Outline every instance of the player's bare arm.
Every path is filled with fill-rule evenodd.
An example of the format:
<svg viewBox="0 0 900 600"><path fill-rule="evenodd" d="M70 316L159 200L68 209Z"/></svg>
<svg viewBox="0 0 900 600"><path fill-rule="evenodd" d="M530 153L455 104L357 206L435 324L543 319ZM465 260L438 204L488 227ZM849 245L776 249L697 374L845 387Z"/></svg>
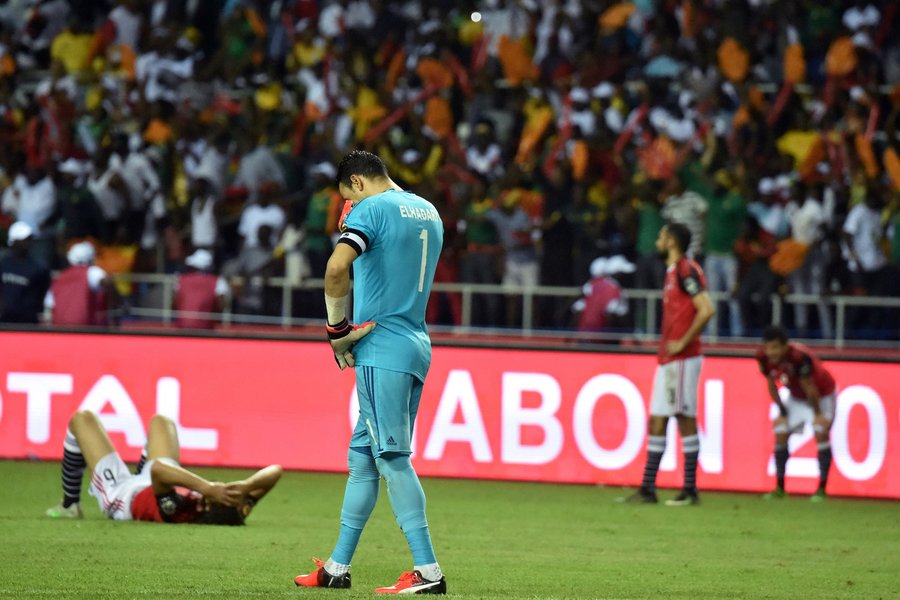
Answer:
<svg viewBox="0 0 900 600"><path fill-rule="evenodd" d="M350 267L358 255L355 249L347 244L337 244L326 266L325 281L325 290L326 296L346 300L350 286ZM339 310L346 310L344 305L333 307ZM343 318L345 314L338 315ZM329 313L329 318L333 317Z"/></svg>
<svg viewBox="0 0 900 600"><path fill-rule="evenodd" d="M670 356L676 355L683 351L693 340L699 336L705 326L715 313L715 309L710 299L708 292L703 291L693 297L692 301L696 309L696 314L689 328L681 339L671 342L667 346L667 350Z"/></svg>
<svg viewBox="0 0 900 600"><path fill-rule="evenodd" d="M807 376L800 378L800 383L806 395L807 400L812 407L817 418L821 415L819 397L819 393L813 381L812 377Z"/></svg>
<svg viewBox="0 0 900 600"><path fill-rule="evenodd" d="M353 345L375 327L375 323L365 323L358 327L350 324L346 314L346 307L350 284L350 269L353 262L358 256L357 251L350 244L338 243L327 263L325 278L325 296L327 316L327 331L337 364L341 370L355 366L355 360L351 352Z"/></svg>
<svg viewBox="0 0 900 600"><path fill-rule="evenodd" d="M263 498L276 484L279 481L282 474L282 469L280 465L271 465L258 471L246 479L234 483L245 498L249 498L256 502Z"/></svg>
<svg viewBox="0 0 900 600"><path fill-rule="evenodd" d="M772 376L767 375L766 377L769 394L773 402L778 406L779 412L782 417L786 416L787 411L782 401L775 381Z"/></svg>
<svg viewBox="0 0 900 600"><path fill-rule="evenodd" d="M233 507L240 506L242 499L242 492L233 484L225 484L221 482L211 482L179 466L158 461L153 463L151 469L152 484L154 493L158 495L167 493L177 486L188 488L199 493L208 500L226 506Z"/></svg>
<svg viewBox="0 0 900 600"><path fill-rule="evenodd" d="M809 403L813 409L814 413L814 417L813 426L817 439L826 439L831 425L831 421L826 416L822 414L820 402L820 395L812 377L807 376L800 379L800 383L803 388Z"/></svg>

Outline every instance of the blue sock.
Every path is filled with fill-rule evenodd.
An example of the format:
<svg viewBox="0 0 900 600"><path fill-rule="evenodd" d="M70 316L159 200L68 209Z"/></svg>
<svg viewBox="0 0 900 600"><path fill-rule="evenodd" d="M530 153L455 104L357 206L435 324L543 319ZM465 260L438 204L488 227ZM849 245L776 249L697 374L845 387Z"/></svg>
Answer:
<svg viewBox="0 0 900 600"><path fill-rule="evenodd" d="M375 461L379 470L386 480L389 498L397 521L406 537L412 553L415 565L429 565L437 562L435 557L425 514L425 495L418 478L411 464L408 454L384 454Z"/></svg>
<svg viewBox="0 0 900 600"><path fill-rule="evenodd" d="M362 531L376 503L379 494L380 476L374 459L368 449L358 450L351 448L348 454L349 474L341 514L341 524L339 536L331 558L334 562L349 565L357 547Z"/></svg>

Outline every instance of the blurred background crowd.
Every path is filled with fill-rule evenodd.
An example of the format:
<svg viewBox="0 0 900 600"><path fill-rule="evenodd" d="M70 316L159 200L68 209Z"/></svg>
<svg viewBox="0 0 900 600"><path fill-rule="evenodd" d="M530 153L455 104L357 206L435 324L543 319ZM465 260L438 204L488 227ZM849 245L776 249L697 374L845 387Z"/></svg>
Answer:
<svg viewBox="0 0 900 600"><path fill-rule="evenodd" d="M587 286L581 304L562 297L541 302L535 325L548 328L642 327L641 306L622 307L619 289L660 289L664 270L653 244L665 220L683 221L694 234L690 253L706 270L710 291L724 293L714 333L752 336L772 319L771 294L898 296L900 281L900 147L896 133L900 106L900 17L897 3L887 0L638 0L630 3L607 0L275 0L1 0L0 5L0 237L15 222L26 223L29 259L57 272L67 268L72 247L89 241L94 253L75 253L107 274L207 271L215 275L217 295L233 294L237 313L280 315L282 293L266 286L267 278L284 275L293 285L324 275L342 203L334 184L337 160L350 149L367 148L384 158L395 181L432 201L442 214L447 235L437 281L534 286ZM789 308L781 317L802 337L832 337L835 314L825 300ZM522 321L518 296L479 295L471 310L475 326L513 326ZM849 313L849 327L870 337L898 336L897 310L858 309ZM114 291L125 308L153 304L154 288L120 279ZM460 321L459 295L446 293L434 297L430 320L451 325ZM300 295L292 308L294 317L322 317L319 294ZM600 320L586 317L593 291L605 298Z"/></svg>

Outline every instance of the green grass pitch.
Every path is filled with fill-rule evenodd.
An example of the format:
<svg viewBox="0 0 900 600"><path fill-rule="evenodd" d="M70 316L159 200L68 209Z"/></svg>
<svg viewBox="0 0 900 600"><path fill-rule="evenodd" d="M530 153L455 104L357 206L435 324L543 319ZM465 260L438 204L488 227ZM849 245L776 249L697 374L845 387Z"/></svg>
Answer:
<svg viewBox="0 0 900 600"><path fill-rule="evenodd" d="M619 488L425 479L430 524L439 560L447 575L450 595L460 598L662 598L794 598L900 598L900 507L896 502L832 499L818 506L801 497L769 502L748 494L704 493L699 507L633 506L614 502L627 491ZM401 571L412 567L403 536L394 522L384 488L353 563L353 590L308 590L295 588L291 577L310 568L309 556L328 557L336 536L345 476L333 474L289 473L255 511L245 528L115 523L102 517L93 498L83 494L84 520L54 520L44 517L44 509L59 500L59 464L0 461L0 598L370 598L375 587L392 583ZM242 477L247 471L197 469L208 477L226 480ZM663 490L663 500L674 493Z"/></svg>

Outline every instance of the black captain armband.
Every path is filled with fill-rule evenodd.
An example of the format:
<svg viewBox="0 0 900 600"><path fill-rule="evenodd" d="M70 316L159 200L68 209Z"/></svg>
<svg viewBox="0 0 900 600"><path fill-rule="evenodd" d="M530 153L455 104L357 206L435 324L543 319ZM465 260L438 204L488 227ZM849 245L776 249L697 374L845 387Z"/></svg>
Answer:
<svg viewBox="0 0 900 600"><path fill-rule="evenodd" d="M369 242L368 236L360 230L352 229L347 228L339 237L337 243L345 243L354 249L357 253L359 255L363 254L368 248Z"/></svg>

